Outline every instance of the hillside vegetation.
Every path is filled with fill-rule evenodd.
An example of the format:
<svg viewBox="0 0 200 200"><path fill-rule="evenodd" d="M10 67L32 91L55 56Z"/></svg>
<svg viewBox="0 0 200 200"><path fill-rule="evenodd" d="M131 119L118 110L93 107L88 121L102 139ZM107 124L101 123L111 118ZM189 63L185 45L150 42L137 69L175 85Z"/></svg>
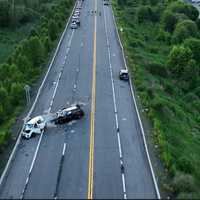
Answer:
<svg viewBox="0 0 200 200"><path fill-rule="evenodd" d="M199 168L200 164L200 55L200 22L198 18L198 11L190 5L179 1L173 0L113 0L113 6L119 30L125 49L129 66L137 92L144 108L148 108L146 114L152 123L153 129L152 136L154 139L155 146L159 146L160 157L164 164L170 181L163 180L162 188L170 193L173 198L200 198L200 172Z"/></svg>
<svg viewBox="0 0 200 200"><path fill-rule="evenodd" d="M38 78L45 69L51 53L56 44L58 38L63 30L67 20L71 12L74 2L73 0L32 0L14 1L16 2L13 9L12 1L2 0L0 2L0 58L4 57L3 61L0 59L0 137L0 153L3 151L10 138L11 134L10 128L15 121L16 117L23 109L26 104L24 86L27 84L31 86L35 83Z"/></svg>

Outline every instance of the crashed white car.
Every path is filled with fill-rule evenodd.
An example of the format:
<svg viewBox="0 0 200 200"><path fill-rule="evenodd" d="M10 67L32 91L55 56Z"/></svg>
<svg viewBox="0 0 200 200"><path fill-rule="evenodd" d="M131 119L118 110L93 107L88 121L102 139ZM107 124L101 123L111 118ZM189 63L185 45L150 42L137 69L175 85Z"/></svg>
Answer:
<svg viewBox="0 0 200 200"><path fill-rule="evenodd" d="M24 127L22 133L22 137L26 139L29 139L36 134L41 134L44 130L46 126L46 122L44 118L42 116L39 116L35 117L30 120L24 124Z"/></svg>

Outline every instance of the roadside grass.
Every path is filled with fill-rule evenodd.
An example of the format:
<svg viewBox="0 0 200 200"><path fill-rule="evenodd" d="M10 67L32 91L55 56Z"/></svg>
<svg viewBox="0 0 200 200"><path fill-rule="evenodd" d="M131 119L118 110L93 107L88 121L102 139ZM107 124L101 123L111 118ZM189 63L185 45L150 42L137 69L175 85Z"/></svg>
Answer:
<svg viewBox="0 0 200 200"><path fill-rule="evenodd" d="M200 184L200 173L199 169L200 163L200 132L199 99L195 95L195 91L192 91L190 94L184 95L176 81L167 77L167 71L165 67L167 58L172 47L169 43L160 41L158 40L160 28L159 24L155 24L151 22L143 23L138 23L135 17L137 10L140 5L136 0L126 6L119 7L116 0L113 0L112 2L120 36L123 42L128 63L129 69L132 73L133 81L136 87L137 93L144 108L148 108L147 116L150 120L153 127L153 132L154 144L159 146L160 157L164 164L170 178L170 182L166 183L162 183L162 189L168 192L171 196L179 198L200 198L200 194L199 190ZM185 182L185 186L181 184Z"/></svg>

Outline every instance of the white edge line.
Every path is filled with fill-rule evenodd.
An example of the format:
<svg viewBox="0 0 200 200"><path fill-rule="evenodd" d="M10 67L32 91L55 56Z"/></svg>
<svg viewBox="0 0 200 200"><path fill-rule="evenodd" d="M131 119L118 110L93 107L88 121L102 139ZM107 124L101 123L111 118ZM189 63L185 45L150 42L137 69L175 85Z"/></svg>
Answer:
<svg viewBox="0 0 200 200"><path fill-rule="evenodd" d="M26 187L29 181L31 173L32 173L32 169L33 169L36 158L40 147L41 142L43 137L44 131L43 131L40 136L39 141L36 148L33 158L30 169L29 170L27 181L23 190L21 197L23 198L24 193L26 189ZM53 104L54 99L56 94L59 83L62 73L62 70L59 74L58 79L56 84L56 88L55 86L51 102ZM70 48L71 46L71 42L73 37L74 31L73 31L71 35L70 42ZM49 112L51 109L52 105L50 105ZM65 145L64 147L66 147Z"/></svg>
<svg viewBox="0 0 200 200"><path fill-rule="evenodd" d="M162 199L161 198L157 182L155 176L154 172L150 158L147 145L145 136L143 127L142 123L137 106L136 99L135 101L135 96L133 90L131 77L129 80L131 92L134 103L140 126L142 134L143 141L145 148L146 153L148 161L150 167L151 173L153 180L157 196L158 199ZM124 54L124 49L119 35L117 27L116 22L113 11L112 7L111 6L112 15L118 39L121 49L123 57L124 65L125 63L125 68L128 69L126 61Z"/></svg>
<svg viewBox="0 0 200 200"><path fill-rule="evenodd" d="M119 132L117 134L118 142L119 150L120 158L121 160L122 156L121 144ZM122 163L121 162L121 164L122 164Z"/></svg>
<svg viewBox="0 0 200 200"><path fill-rule="evenodd" d="M62 155L63 157L65 155L66 147L66 143L64 143Z"/></svg>
<svg viewBox="0 0 200 200"><path fill-rule="evenodd" d="M51 69L54 62L55 58L56 57L61 45L61 43L63 39L70 22L71 18L76 6L76 1L73 8L73 9L69 18L68 19L67 23L63 32L60 39L55 52L51 62L45 76L36 96L36 97L32 106L26 117L27 119L30 116L34 109L40 94L47 77ZM22 127L22 128L18 136L18 138L12 151L12 152L9 157L8 161L2 174L0 180L0 187L1 187L8 170L12 161L14 157L18 146L21 140L21 136L22 130L24 126L24 123Z"/></svg>
<svg viewBox="0 0 200 200"><path fill-rule="evenodd" d="M108 51L109 63L110 76L111 78L113 98L114 107L116 123L117 130L118 146L120 159L120 163L121 167L123 164L123 160L122 160L123 158L121 146L120 136L119 131L119 127L117 111L116 100L115 90L114 83L112 67L111 60L111 53L110 48L111 47L107 46ZM122 180L123 190L124 199L127 199L126 188L126 184L124 172L121 175ZM104 20L105 26L105 30L106 34L107 44L109 44L108 29L106 18L106 16L104 8L103 7ZM109 33L111 33L110 30Z"/></svg>

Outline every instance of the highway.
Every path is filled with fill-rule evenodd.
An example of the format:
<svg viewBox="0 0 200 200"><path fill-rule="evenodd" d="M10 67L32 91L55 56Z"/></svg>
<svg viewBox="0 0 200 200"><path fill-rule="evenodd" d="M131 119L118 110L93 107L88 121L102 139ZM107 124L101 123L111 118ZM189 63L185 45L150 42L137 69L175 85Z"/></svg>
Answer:
<svg viewBox="0 0 200 200"><path fill-rule="evenodd" d="M81 26L77 29L73 29L67 28L61 43L61 45L42 89L35 107L31 115L33 117L45 113L52 112L76 102L82 102L85 115L83 119L72 123L56 126L49 127L42 135L26 140L21 140L15 154L15 157L0 188L0 199L12 198L33 199L38 198L42 199L63 198L114 199L138 198L147 199L158 198L147 157L137 115L132 96L129 83L121 81L118 76L119 70L125 67L113 19L111 6L104 6L102 0L84 0L81 12Z"/></svg>

